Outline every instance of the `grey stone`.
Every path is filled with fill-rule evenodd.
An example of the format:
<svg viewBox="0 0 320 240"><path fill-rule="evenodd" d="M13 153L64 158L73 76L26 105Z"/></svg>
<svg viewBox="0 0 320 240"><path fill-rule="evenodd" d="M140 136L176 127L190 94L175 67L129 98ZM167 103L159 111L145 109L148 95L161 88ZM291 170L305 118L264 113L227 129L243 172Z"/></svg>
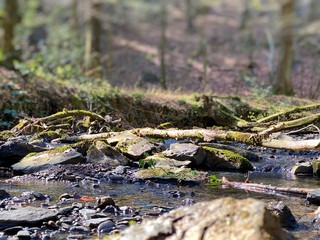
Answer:
<svg viewBox="0 0 320 240"><path fill-rule="evenodd" d="M161 166L167 166L178 167L187 166L191 165L192 162L190 160L180 161L170 158L168 158L161 155L163 154L157 154L155 155L150 156L146 158L145 157L145 162L148 163L152 161L153 163L154 161L154 166L158 167Z"/></svg>
<svg viewBox="0 0 320 240"><path fill-rule="evenodd" d="M297 222L290 209L281 201L277 202L269 202L267 206L267 208L272 214L276 216L280 219L280 223L282 227L289 228L293 228L297 227Z"/></svg>
<svg viewBox="0 0 320 240"><path fill-rule="evenodd" d="M107 233L113 230L115 226L115 223L113 221L109 220L108 220L106 221L105 221L100 224L99 224L98 228L98 232L101 233Z"/></svg>
<svg viewBox="0 0 320 240"><path fill-rule="evenodd" d="M307 196L306 198L308 202L313 204L320 205L320 190L318 189L316 190L315 190L308 192Z"/></svg>
<svg viewBox="0 0 320 240"><path fill-rule="evenodd" d="M95 228L97 227L102 223L106 221L110 221L112 219L108 218L95 218L87 220L82 224L85 226L91 228Z"/></svg>
<svg viewBox="0 0 320 240"><path fill-rule="evenodd" d="M178 240L191 240L196 239L209 240L213 239L217 240L234 239L248 239L281 240L294 239L287 232L282 229L278 218L271 214L266 208L264 202L250 198L242 200L238 200L231 198L222 198L213 201L197 203L191 206L183 207L177 209L163 215L157 219L144 221L143 224L136 224L131 226L122 232L120 238L122 240L144 240L155 239Z"/></svg>
<svg viewBox="0 0 320 240"><path fill-rule="evenodd" d="M13 165L13 170L25 173L31 173L46 169L53 165L64 164L73 164L84 163L85 159L82 154L77 152L75 149L71 148L62 147L56 149L50 150L33 155L24 157L21 161Z"/></svg>
<svg viewBox="0 0 320 240"><path fill-rule="evenodd" d="M4 229L4 228L16 226L25 226L36 225L41 224L46 221L53 220L56 218L58 213L48 209L47 209L28 206L26 207L18 207L18 208L6 211L2 211L0 215L0 229Z"/></svg>
<svg viewBox="0 0 320 240"><path fill-rule="evenodd" d="M134 137L136 138L124 138L118 142L115 148L120 151L129 158L133 160L137 160L145 156L145 154L150 152L156 148L155 144L154 144L143 138L136 136Z"/></svg>
<svg viewBox="0 0 320 240"><path fill-rule="evenodd" d="M19 231L16 235L18 238L19 239L25 239L23 240L31 239L31 236L29 231L25 230L23 230Z"/></svg>
<svg viewBox="0 0 320 240"><path fill-rule="evenodd" d="M111 166L127 165L131 161L130 160L118 151L109 145L102 141L96 141L95 143L91 145L87 152L87 162L90 163L103 163L107 164Z"/></svg>
<svg viewBox="0 0 320 240"><path fill-rule="evenodd" d="M16 163L28 154L32 152L40 152L46 150L43 148L39 147L26 143L22 141L8 141L1 145L0 146L0 167L9 167L14 164Z"/></svg>
<svg viewBox="0 0 320 240"><path fill-rule="evenodd" d="M8 192L3 189L0 189L0 200L7 198L11 196Z"/></svg>
<svg viewBox="0 0 320 240"><path fill-rule="evenodd" d="M172 158L176 160L183 161L191 161L193 165L199 165L202 163L206 156L206 152L200 147L194 144L188 143L175 143L170 145L170 149L163 152L162 153L165 157Z"/></svg>

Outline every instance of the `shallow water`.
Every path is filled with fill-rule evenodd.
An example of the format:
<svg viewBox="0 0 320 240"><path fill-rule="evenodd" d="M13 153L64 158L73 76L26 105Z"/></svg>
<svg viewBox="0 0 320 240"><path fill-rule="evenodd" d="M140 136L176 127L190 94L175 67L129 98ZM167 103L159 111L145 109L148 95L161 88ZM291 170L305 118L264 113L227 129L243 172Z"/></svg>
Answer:
<svg viewBox="0 0 320 240"><path fill-rule="evenodd" d="M147 185L143 183L131 184L99 183L99 188L93 188L91 183L87 183L80 184L80 187L74 187L73 183L51 182L43 182L39 181L19 183L16 182L9 184L4 179L0 181L0 189L4 189L14 196L21 196L21 193L28 191L38 192L49 195L53 198L49 204L56 204L61 194L77 192L81 196L87 195L95 197L109 195L113 198L118 206L130 206L148 216L155 216L160 214L159 209L164 209L165 212L177 207L181 206L186 199L191 199L197 202L211 200L227 196L239 199L251 197L265 201L265 202L282 200L290 209L298 222L299 227L292 232L297 239L320 239L320 233L312 224L312 216L307 214L317 209L316 205L307 206L304 198L281 195L270 195L263 193L248 192L243 190L218 186L203 185L195 186L179 186L171 184L159 184ZM254 163L257 169L266 164L271 164L274 166L279 166L276 171L266 172L262 172L256 171L251 173L250 178L251 182L256 183L270 184L274 186L309 188L319 188L320 184L320 179L313 177L295 177L288 173L287 169L291 167L297 162L306 160L306 162L319 157L319 151L298 152L282 151L269 149L255 148L250 148L250 150L260 156L262 160L258 163ZM247 174L232 172L211 173L219 177L226 176L229 180L242 182L247 178ZM30 204L40 206L42 202L36 201ZM241 144L241 147L245 148L247 147Z"/></svg>
<svg viewBox="0 0 320 240"><path fill-rule="evenodd" d="M80 195L97 196L110 195L115 201L117 205L121 206L125 205L130 206L148 215L152 215L150 213L154 207L160 208L168 210L178 207L182 205L183 200L190 198L197 202L209 200L227 196L239 199L250 197L263 200L265 202L282 200L291 209L300 226L292 232L299 239L316 239L320 238L320 234L312 225L312 217L307 214L315 210L318 206L307 206L304 199L295 197L283 196L277 196L259 193L249 192L242 190L231 188L224 188L220 186L201 185L192 187L188 186L179 186L168 184L157 184L154 186L148 186L144 184L121 184L101 183L98 189L84 186L78 187L72 187L71 184L52 182L32 182L8 184L0 180L0 188L7 190L11 195L20 196L22 192L33 191L49 195L53 198L49 204L53 204L57 202L60 195L66 192L76 192ZM281 186L304 187L315 188L319 186L319 180L311 177L304 177L289 181L283 178L282 174L258 173L253 173L250 179L254 182ZM236 173L219 172L215 174L219 177L224 176L235 181L242 181L246 178L246 174ZM178 197L167 194L177 190L181 193ZM31 205L40 206L40 204L36 201ZM155 216L159 213L155 211Z"/></svg>

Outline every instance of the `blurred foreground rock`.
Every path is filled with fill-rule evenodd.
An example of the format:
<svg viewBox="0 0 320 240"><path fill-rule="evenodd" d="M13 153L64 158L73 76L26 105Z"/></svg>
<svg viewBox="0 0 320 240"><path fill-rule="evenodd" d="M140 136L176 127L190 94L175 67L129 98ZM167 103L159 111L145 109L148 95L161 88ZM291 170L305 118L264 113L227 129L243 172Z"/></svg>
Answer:
<svg viewBox="0 0 320 240"><path fill-rule="evenodd" d="M216 240L235 239L239 240L244 239L254 240L259 239L267 240L272 239L276 240L295 239L281 228L279 219L273 215L267 210L265 205L262 201L251 199L238 200L231 198L222 198L220 199L211 201L198 203L192 206L179 208L154 220L145 221L140 224L134 225L123 231L120 237L121 240L153 240L158 239L177 240L181 239L188 240L205 240L214 239Z"/></svg>

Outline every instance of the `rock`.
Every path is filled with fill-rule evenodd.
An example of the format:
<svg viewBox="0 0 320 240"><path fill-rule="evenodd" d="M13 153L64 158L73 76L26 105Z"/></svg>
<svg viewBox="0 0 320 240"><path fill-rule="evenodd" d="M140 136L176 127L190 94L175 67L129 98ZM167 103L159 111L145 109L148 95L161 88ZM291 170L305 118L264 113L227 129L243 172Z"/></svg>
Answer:
<svg viewBox="0 0 320 240"><path fill-rule="evenodd" d="M90 228L95 228L97 227L102 223L106 221L111 221L111 219L109 218L95 218L91 219L84 221L83 225Z"/></svg>
<svg viewBox="0 0 320 240"><path fill-rule="evenodd" d="M123 166L127 165L130 161L129 159L109 145L102 141L96 141L95 143L91 145L87 152L87 162L90 163L102 163L107 164L110 166L116 166L123 165Z"/></svg>
<svg viewBox="0 0 320 240"><path fill-rule="evenodd" d="M137 138L137 136L131 133L124 133L122 134L116 135L112 137L106 139L107 143L111 145L115 146L118 142L128 140L132 140L136 138Z"/></svg>
<svg viewBox="0 0 320 240"><path fill-rule="evenodd" d="M96 210L92 209L88 209L84 208L86 209L81 209L79 212L82 217L87 220L92 219L90 218L96 214Z"/></svg>
<svg viewBox="0 0 320 240"><path fill-rule="evenodd" d="M32 152L40 152L45 150L45 149L20 141L16 140L18 141L8 141L0 146L0 167L9 167L14 164L16 163L28 154Z"/></svg>
<svg viewBox="0 0 320 240"><path fill-rule="evenodd" d="M105 221L100 224L99 223L98 229L98 233L107 233L114 229L115 225L115 224L112 220L108 220L106 221Z"/></svg>
<svg viewBox="0 0 320 240"><path fill-rule="evenodd" d="M309 203L313 204L320 205L320 190L318 189L308 192L307 196L306 198Z"/></svg>
<svg viewBox="0 0 320 240"><path fill-rule="evenodd" d="M8 228L7 228L3 231L5 235L13 235L18 234L16 233L20 231L23 230L23 227L21 226L16 226Z"/></svg>
<svg viewBox="0 0 320 240"><path fill-rule="evenodd" d="M31 236L29 231L25 230L22 230L20 231L15 235L19 238L17 239L21 239L26 240L28 239L31 239Z"/></svg>
<svg viewBox="0 0 320 240"><path fill-rule="evenodd" d="M319 159L315 160L312 162L313 174L317 176L320 176L320 159L318 158Z"/></svg>
<svg viewBox="0 0 320 240"><path fill-rule="evenodd" d="M120 240L146 240L155 239L178 240L196 239L209 240L213 239L217 240L234 239L248 239L281 240L294 239L287 232L282 229L279 220L266 209L265 205L262 201L251 199L238 200L231 198L221 198L214 201L197 203L191 206L183 207L177 209L163 215L157 219L144 221L143 224L136 224L131 226L122 232L120 236Z"/></svg>
<svg viewBox="0 0 320 240"><path fill-rule="evenodd" d="M193 165L199 165L202 163L206 156L206 152L200 147L194 144L188 143L175 143L170 145L170 149L163 152L161 153L166 157L167 157L182 161L188 160L191 161Z"/></svg>
<svg viewBox="0 0 320 240"><path fill-rule="evenodd" d="M139 179L146 180L161 181L165 180L166 181L171 180L182 182L186 182L199 183L203 181L207 178L207 173L205 172L194 170L189 169L191 168L180 168L164 166L162 167L158 167L146 169L143 169L139 170L133 174L133 177Z"/></svg>
<svg viewBox="0 0 320 240"><path fill-rule="evenodd" d="M116 146L116 149L120 151L124 154L131 159L135 160L139 159L145 155L147 153L148 153L156 148L156 146L152 143L145 139L134 135L136 137L134 138L124 138L119 141Z"/></svg>
<svg viewBox="0 0 320 240"><path fill-rule="evenodd" d="M11 196L8 192L2 189L0 189L0 200L7 198Z"/></svg>
<svg viewBox="0 0 320 240"><path fill-rule="evenodd" d="M234 152L242 156L252 162L258 162L260 159L260 157L253 153L249 151L236 147L231 146L229 145L214 143L200 143L200 146L204 146L227 150Z"/></svg>
<svg viewBox="0 0 320 240"><path fill-rule="evenodd" d="M267 209L274 215L280 219L280 223L282 227L288 228L292 228L290 229L297 227L297 222L290 209L281 201L277 202L269 202L267 206Z"/></svg>
<svg viewBox="0 0 320 240"><path fill-rule="evenodd" d="M74 149L69 146L62 146L64 147L59 147L55 149L39 153L28 155L21 160L21 161L17 163L12 166L14 171L26 173L31 173L46 169L53 165L64 164L71 164L84 163L85 159L81 153L79 153Z"/></svg>
<svg viewBox="0 0 320 240"><path fill-rule="evenodd" d="M167 166L178 167L187 166L191 165L192 162L188 160L184 161L180 161L173 159L165 157L161 154L156 154L151 156L150 156L144 159L146 163L148 163L153 162L155 167L163 166Z"/></svg>
<svg viewBox="0 0 320 240"><path fill-rule="evenodd" d="M211 170L238 170L242 171L253 170L253 167L249 160L245 158L238 154L228 150L224 150L208 147L204 147L202 148L206 150L207 156L203 163L203 165Z"/></svg>
<svg viewBox="0 0 320 240"><path fill-rule="evenodd" d="M40 225L44 222L51 220L55 220L57 216L58 213L48 209L28 206L26 207L20 207L7 211L2 211L0 215L0 230L8 227L19 226L27 226Z"/></svg>
<svg viewBox="0 0 320 240"><path fill-rule="evenodd" d="M292 174L296 175L300 175L304 176L307 175L311 175L313 174L313 170L312 165L310 162L305 162L303 163L299 163L294 166L291 171L292 173Z"/></svg>
<svg viewBox="0 0 320 240"><path fill-rule="evenodd" d="M95 205L96 208L104 209L107 206L116 206L115 202L114 201L111 197L107 196L102 196L104 197L99 197L96 202Z"/></svg>

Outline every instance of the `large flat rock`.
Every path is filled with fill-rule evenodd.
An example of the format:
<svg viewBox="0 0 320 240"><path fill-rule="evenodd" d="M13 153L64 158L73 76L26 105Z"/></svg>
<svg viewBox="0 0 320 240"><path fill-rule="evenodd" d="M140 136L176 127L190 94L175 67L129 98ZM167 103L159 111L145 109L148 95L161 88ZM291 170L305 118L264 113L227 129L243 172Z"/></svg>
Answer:
<svg viewBox="0 0 320 240"><path fill-rule="evenodd" d="M86 161L82 154L78 152L74 149L68 146L64 146L62 147L32 155L28 155L19 162L13 165L12 166L13 170L20 172L27 173L31 173L46 169L53 165L64 164L73 164L82 163Z"/></svg>
<svg viewBox="0 0 320 240"><path fill-rule="evenodd" d="M15 208L11 210L5 211L1 211L0 216L0 230L3 229L10 227L17 226L34 226L41 225L43 222L56 219L58 213L48 209L33 207L30 206L26 207L21 207Z"/></svg>
<svg viewBox="0 0 320 240"><path fill-rule="evenodd" d="M121 240L151 240L155 239L178 240L224 240L228 239L247 240L254 240L258 239L269 240L279 240L294 239L287 232L282 229L278 218L273 215L266 209L265 204L261 201L253 199L238 200L231 198L223 198L212 201L198 203L192 206L181 207L154 220L145 221L140 224L134 225L123 231L120 237Z"/></svg>

